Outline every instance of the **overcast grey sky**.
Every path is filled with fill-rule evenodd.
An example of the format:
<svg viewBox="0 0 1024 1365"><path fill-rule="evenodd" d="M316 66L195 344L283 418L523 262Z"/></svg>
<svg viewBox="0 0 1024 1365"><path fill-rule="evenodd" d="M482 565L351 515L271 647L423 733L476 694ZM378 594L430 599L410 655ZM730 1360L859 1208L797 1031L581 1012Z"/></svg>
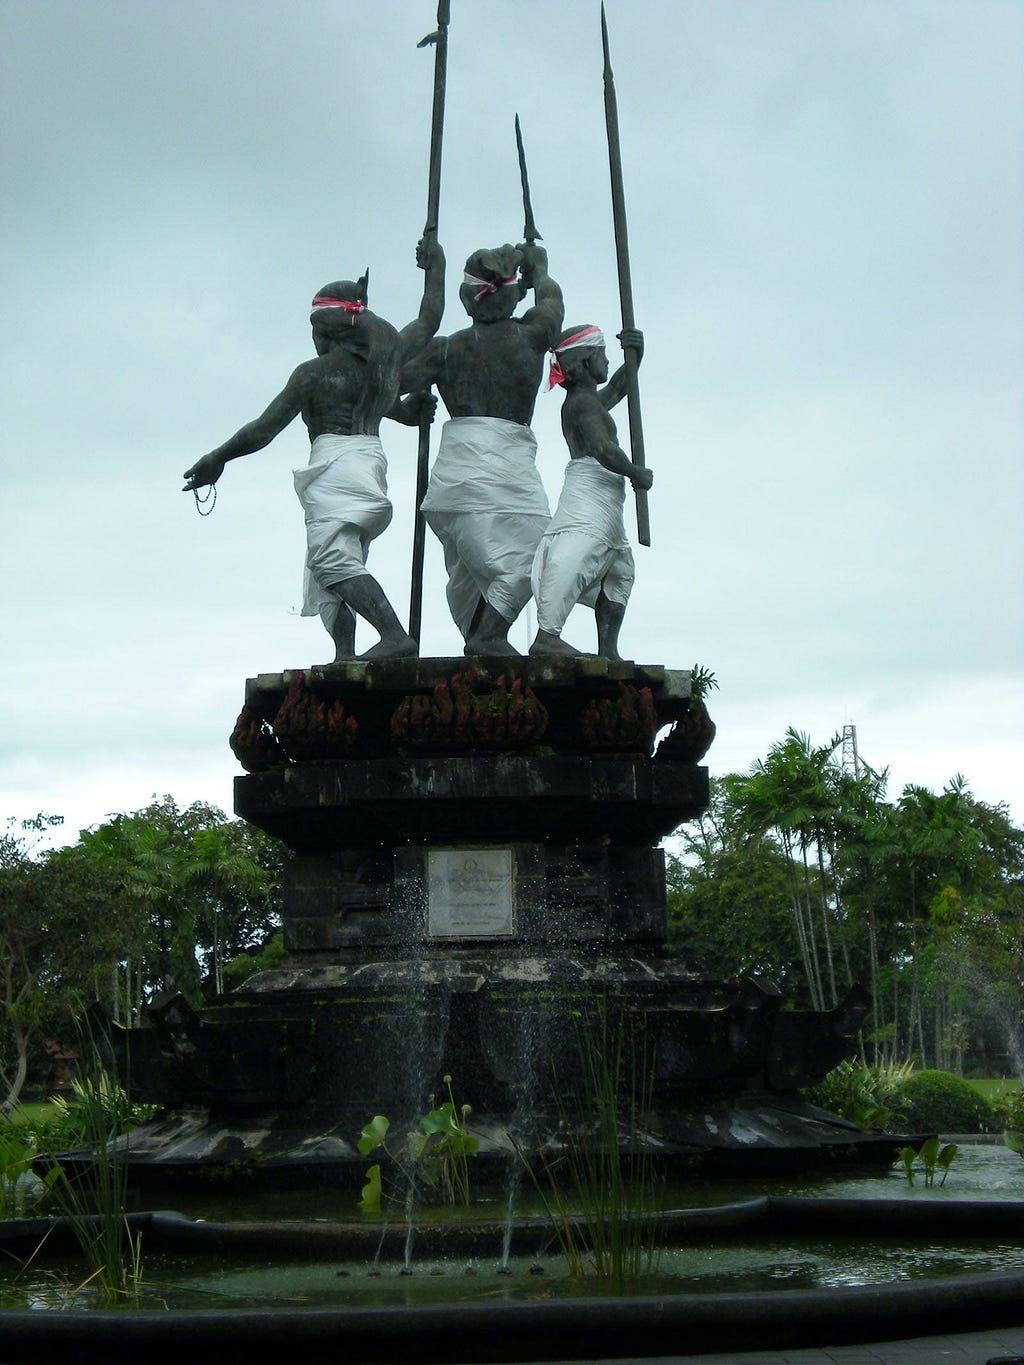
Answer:
<svg viewBox="0 0 1024 1365"><path fill-rule="evenodd" d="M641 374L654 546L637 550L637 583L621 642L633 658L683 668L698 660L718 673L711 771L744 770L793 724L821 743L852 721L867 762L892 768L891 795L909 781L937 788L960 770L978 796L1024 817L1024 566L1021 531L1024 413L1024 7L1016 0L607 0L623 147L637 321L648 341ZM304 536L290 471L309 457L299 422L263 452L229 465L208 520L181 491L181 471L263 409L299 361L311 355L308 301L323 282L371 268L371 307L400 326L415 315L422 283L413 252L424 221L433 53L415 45L434 25L434 0L206 0L0 0L3 96L0 294L4 308L2 565L4 590L0 815L65 814L69 833L163 793L231 808L230 733L248 676L326 661L332 649L317 620L299 617ZM522 117L536 214L571 321L619 328L604 126L598 0L453 0L440 232L450 260L445 332L465 325L456 290L468 252L523 233L512 116ZM408 601L415 433L385 424L395 518L369 562L403 615ZM456 654L461 642L446 612L441 550L428 536L424 654ZM556 393L538 400L539 467L553 503L565 464ZM594 640L593 615L578 608L566 634L581 647ZM526 620L511 635L525 649Z"/></svg>

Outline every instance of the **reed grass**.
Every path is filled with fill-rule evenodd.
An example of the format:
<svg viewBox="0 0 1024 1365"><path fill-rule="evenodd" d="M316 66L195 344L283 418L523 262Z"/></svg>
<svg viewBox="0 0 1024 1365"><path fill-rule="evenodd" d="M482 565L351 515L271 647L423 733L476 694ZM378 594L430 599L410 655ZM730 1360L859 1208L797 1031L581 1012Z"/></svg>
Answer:
<svg viewBox="0 0 1024 1365"><path fill-rule="evenodd" d="M126 1101L123 1089L105 1072L98 1070L95 1074L75 1083L73 1103L82 1145L90 1154L72 1170L53 1162L58 1174L51 1187L54 1203L72 1230L91 1274L83 1284L92 1284L108 1306L137 1303L142 1280L141 1232L133 1233L126 1218L127 1168L124 1152L116 1145Z"/></svg>
<svg viewBox="0 0 1024 1365"><path fill-rule="evenodd" d="M590 1275L613 1282L634 1281L655 1272L661 1254L662 1233L656 1169L642 1117L652 1107L654 1063L641 1022L617 1009L612 1017L607 998L601 997L591 1012L574 1012L579 1082L572 1091L564 1090L554 1076L554 1096L559 1125L559 1143L542 1148L537 1156L545 1181L532 1175L556 1232L571 1275L582 1278Z"/></svg>

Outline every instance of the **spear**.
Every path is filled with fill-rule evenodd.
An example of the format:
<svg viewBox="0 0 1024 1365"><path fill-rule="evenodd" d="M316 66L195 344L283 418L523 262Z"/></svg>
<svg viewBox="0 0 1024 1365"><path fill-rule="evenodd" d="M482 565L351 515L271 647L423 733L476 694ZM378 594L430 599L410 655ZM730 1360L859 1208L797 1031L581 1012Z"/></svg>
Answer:
<svg viewBox="0 0 1024 1365"><path fill-rule="evenodd" d="M515 116L515 126L524 210L524 241L531 242L542 240L541 235L537 229L533 214L524 145L518 112Z"/></svg>
<svg viewBox="0 0 1024 1365"><path fill-rule="evenodd" d="M439 0L437 12L437 29L418 42L417 47L435 45L435 63L431 139L428 178L428 205L423 237L437 233L440 195L441 161L446 85L447 52L450 0ZM419 425L414 531L409 620L409 633L419 647L421 627L426 524L420 506L426 493L428 479L430 444L430 419L424 418Z"/></svg>
<svg viewBox="0 0 1024 1365"><path fill-rule="evenodd" d="M623 330L635 327L619 139L617 104L609 51L608 36L604 5L602 0L601 21L604 67L604 95L616 253ZM636 353L631 348L626 348L624 354L626 377L631 455L634 464L644 467L645 457L638 381ZM652 545L647 494L646 490L637 489L635 494L639 543L645 546Z"/></svg>

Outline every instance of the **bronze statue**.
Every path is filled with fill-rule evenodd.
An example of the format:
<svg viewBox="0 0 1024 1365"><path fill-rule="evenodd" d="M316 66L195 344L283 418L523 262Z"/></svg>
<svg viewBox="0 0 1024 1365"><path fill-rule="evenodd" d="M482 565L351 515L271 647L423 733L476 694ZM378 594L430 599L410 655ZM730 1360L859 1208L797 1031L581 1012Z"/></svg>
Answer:
<svg viewBox="0 0 1024 1365"><path fill-rule="evenodd" d="M616 427L608 411L627 394L627 367L622 365L600 391L597 386L608 380L608 364L603 335L595 325L586 325L565 330L553 349L552 382L564 384L566 392L561 414L562 429L571 455L557 509L538 546L533 564L532 585L537 604L538 630L530 655L576 655L581 652L561 639L561 629L578 600L595 608L599 655L618 660L618 637L635 575L634 562L622 517L627 478L635 490L647 491L654 481L650 469L633 463L617 442ZM637 367L643 355L643 334L634 327L619 334L624 350L633 352Z"/></svg>
<svg viewBox="0 0 1024 1365"><path fill-rule="evenodd" d="M451 613L464 638L466 655L515 654L506 634L530 596L530 573L534 550L549 520L549 505L535 465L536 441L530 427L546 352L557 337L564 312L560 287L548 276L546 251L532 241L477 252L468 258L460 296L473 324L447 337L437 337L403 370L402 392L424 390L435 383L449 413L421 509L427 521L443 544L449 578L447 593ZM535 303L521 318L512 317L515 307L531 288Z"/></svg>
<svg viewBox="0 0 1024 1365"><path fill-rule="evenodd" d="M366 308L366 278L327 284L313 300L311 319L316 358L301 363L265 412L187 470L185 492L216 484L227 461L261 450L300 413L312 440L309 466L294 473L296 491L305 511L307 550L303 614L319 614L336 645L336 661L354 657L355 615L365 618L378 632L381 640L363 657L400 657L417 653L417 646L398 619L381 586L364 566L370 542L387 528L393 514L386 487L387 464L378 433L383 416L414 425L435 400L419 393L400 403L399 384L402 365L417 355L436 333L443 313L445 258L434 234L427 234L417 246L417 263L426 273L419 315L400 332Z"/></svg>

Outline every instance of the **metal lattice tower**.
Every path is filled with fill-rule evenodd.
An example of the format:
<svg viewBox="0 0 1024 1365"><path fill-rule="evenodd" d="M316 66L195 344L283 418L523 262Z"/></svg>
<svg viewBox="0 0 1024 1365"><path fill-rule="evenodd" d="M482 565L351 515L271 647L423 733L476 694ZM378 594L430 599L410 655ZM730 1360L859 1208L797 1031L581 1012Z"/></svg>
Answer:
<svg viewBox="0 0 1024 1365"><path fill-rule="evenodd" d="M860 763L857 745L857 733L855 724L844 724L842 738L841 763L843 770L853 776L855 780L860 778Z"/></svg>

